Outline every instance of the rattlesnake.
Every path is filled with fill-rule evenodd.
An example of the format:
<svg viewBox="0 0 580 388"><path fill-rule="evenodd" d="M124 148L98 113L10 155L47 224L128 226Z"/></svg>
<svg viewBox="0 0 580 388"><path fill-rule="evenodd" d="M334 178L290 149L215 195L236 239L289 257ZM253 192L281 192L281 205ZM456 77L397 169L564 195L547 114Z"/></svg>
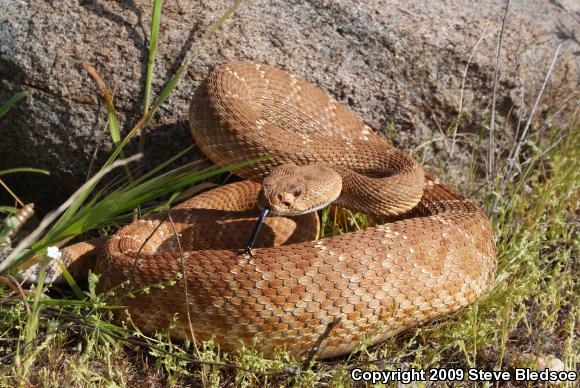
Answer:
<svg viewBox="0 0 580 388"><path fill-rule="evenodd" d="M474 301L491 285L497 265L490 224L484 213L472 202L453 192L446 184L424 172L412 158L383 141L355 115L312 84L270 66L247 63L229 63L217 67L195 93L190 106L190 123L196 143L211 160L222 166L267 155L266 159L234 171L247 180L208 191L172 209L168 214L134 222L118 231L101 249L93 249L96 244L83 243L64 250L66 258L98 250L95 271L102 276L97 286L101 292L126 282L134 289L164 281L165 285L122 299L135 325L146 332L167 330L177 339L212 340L224 350L233 350L242 344L251 345L266 356L282 349L297 357L310 350L333 319L340 319L320 346L317 357L337 356L353 350L364 339L374 344L405 329L452 312ZM378 223L364 230L316 240L319 226L315 212L295 217L269 217L252 255L241 253L256 217L256 206L264 202L281 213L295 206L307 211L320 206L306 204L316 181L324 177L328 168L340 174L342 189L332 189L337 203L352 210L370 213ZM278 165L285 165L275 178L268 178L266 190L262 191L260 181ZM298 172L290 183L283 183L299 166L315 163L304 172ZM185 278L172 281L177 273L183 273ZM126 316L117 311L117 320Z"/></svg>

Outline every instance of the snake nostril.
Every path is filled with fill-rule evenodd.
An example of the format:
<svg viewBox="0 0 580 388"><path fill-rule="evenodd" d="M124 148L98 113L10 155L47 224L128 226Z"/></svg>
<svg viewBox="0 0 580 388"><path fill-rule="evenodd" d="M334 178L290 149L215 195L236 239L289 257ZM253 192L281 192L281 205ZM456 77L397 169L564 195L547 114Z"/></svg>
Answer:
<svg viewBox="0 0 580 388"><path fill-rule="evenodd" d="M277 200L280 202L284 201L283 200L283 198L282 194L278 193L276 196Z"/></svg>
<svg viewBox="0 0 580 388"><path fill-rule="evenodd" d="M284 206L289 208L291 205L289 202L286 201L284 202L283 203Z"/></svg>

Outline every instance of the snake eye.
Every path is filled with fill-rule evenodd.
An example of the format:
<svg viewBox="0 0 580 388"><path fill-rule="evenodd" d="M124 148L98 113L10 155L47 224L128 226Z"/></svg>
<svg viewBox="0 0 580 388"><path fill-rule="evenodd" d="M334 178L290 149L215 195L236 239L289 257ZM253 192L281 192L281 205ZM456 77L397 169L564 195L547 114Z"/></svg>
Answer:
<svg viewBox="0 0 580 388"><path fill-rule="evenodd" d="M302 190L301 188L297 188L293 190L293 193L294 197L298 197L302 194Z"/></svg>

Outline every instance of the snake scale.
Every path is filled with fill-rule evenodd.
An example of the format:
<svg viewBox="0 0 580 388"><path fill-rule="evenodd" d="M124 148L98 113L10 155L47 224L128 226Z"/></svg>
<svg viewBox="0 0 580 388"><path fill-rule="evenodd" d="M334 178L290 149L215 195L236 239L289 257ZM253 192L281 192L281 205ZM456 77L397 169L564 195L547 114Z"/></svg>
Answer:
<svg viewBox="0 0 580 388"><path fill-rule="evenodd" d="M375 344L411 327L455 311L476 300L492 283L497 265L489 220L478 207L423 170L411 157L380 139L363 121L314 85L273 67L244 62L218 65L196 91L190 105L189 120L196 143L213 162L222 166L267 155L267 159L234 171L246 180L207 191L170 210L171 220L162 214L126 225L103 244L81 243L64 250L68 258L97 253L96 271L101 276L97 289L103 292L126 282L134 289L161 282L169 283L122 299L135 325L145 332L168 331L176 339L212 340L224 350L234 350L242 344L255 346L266 357L281 349L299 357L309 351L334 318L341 318L317 351L318 358L341 355L353 350L364 338ZM352 210L370 213L378 223L364 230L316 240L319 229L317 213L268 217L252 255L240 253L254 225L260 200L281 207L307 202L317 180L323 179L327 169L342 177L342 188L332 187L337 203ZM296 166L310 165L277 195L266 193L272 184L285 186L284 179ZM261 180L282 164L282 173L262 190ZM170 283L177 273L184 273L184 278ZM126 316L121 312L116 312L117 320Z"/></svg>

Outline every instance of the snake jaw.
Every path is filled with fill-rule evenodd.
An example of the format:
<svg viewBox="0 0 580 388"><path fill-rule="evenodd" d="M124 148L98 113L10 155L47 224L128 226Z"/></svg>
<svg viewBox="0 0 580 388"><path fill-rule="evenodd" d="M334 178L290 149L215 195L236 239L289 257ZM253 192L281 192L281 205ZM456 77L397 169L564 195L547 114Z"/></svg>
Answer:
<svg viewBox="0 0 580 388"><path fill-rule="evenodd" d="M271 207L265 206L270 210L270 214L274 216L291 217L299 216L315 212L324 208L336 201L340 197L340 192L334 196L328 199L328 200L313 207L308 208L307 210L293 211L290 209L282 209Z"/></svg>

